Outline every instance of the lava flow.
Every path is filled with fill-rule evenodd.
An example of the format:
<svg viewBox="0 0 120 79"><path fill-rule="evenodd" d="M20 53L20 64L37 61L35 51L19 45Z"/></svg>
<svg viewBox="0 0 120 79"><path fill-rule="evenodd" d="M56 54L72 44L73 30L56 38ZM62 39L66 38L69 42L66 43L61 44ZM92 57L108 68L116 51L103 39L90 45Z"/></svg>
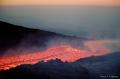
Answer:
<svg viewBox="0 0 120 79"><path fill-rule="evenodd" d="M6 57L1 57L0 60L0 70L7 70L14 67L24 64L34 64L38 62L42 61L46 62L52 59L57 59L55 58L61 59L61 61L65 62L65 61L69 62L73 62L79 59L88 57L93 56L99 56L107 54L110 50L101 43L93 42L87 42L84 44L86 47L86 49L75 48L69 45L70 44L64 45L59 45L51 47L46 50L33 53L29 53L25 54L17 55Z"/></svg>

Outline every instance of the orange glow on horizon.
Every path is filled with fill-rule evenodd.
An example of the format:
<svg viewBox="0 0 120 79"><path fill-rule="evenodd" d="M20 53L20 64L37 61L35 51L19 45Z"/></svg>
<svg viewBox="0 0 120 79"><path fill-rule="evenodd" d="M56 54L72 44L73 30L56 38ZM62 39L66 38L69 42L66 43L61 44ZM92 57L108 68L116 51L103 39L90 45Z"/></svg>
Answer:
<svg viewBox="0 0 120 79"><path fill-rule="evenodd" d="M11 68L13 68L20 65L25 64L34 64L39 62L42 61L46 62L53 59L53 60L57 58L64 62L66 61L69 62L75 62L75 61L80 59L83 58L94 56L100 56L108 54L111 50L104 46L103 43L99 42L95 42L93 41L91 42L86 42L85 45L87 49L81 49L72 47L69 45L59 45L51 47L43 51L36 52L34 53L30 53L18 55L10 56L1 57L0 60L0 70L7 70Z"/></svg>
<svg viewBox="0 0 120 79"><path fill-rule="evenodd" d="M2 0L0 5L91 5L106 6L120 6L120 0Z"/></svg>

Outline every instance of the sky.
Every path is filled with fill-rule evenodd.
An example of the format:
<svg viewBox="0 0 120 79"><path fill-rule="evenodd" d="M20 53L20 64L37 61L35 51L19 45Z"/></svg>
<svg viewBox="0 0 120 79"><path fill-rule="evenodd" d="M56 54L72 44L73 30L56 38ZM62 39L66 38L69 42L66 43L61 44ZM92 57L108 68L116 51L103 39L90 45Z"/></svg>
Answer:
<svg viewBox="0 0 120 79"><path fill-rule="evenodd" d="M108 6L120 6L120 0L0 0L0 5L5 6L21 5L93 5Z"/></svg>
<svg viewBox="0 0 120 79"><path fill-rule="evenodd" d="M0 0L0 6L2 5L4 7L0 7L0 19L2 21L8 22L12 24L23 26L30 28L34 28L44 30L70 35L74 35L78 36L87 35L94 37L104 36L107 37L119 37L120 39L119 25L120 27L120 9L120 0ZM78 6L63 6L65 7L57 6L49 6L45 7L37 6L38 5L81 5L84 7ZM113 6L111 7L102 7L100 6ZM34 6L28 6L30 5L36 5ZM119 6L119 7L113 7L115 6ZM96 7L97 6L99 7Z"/></svg>

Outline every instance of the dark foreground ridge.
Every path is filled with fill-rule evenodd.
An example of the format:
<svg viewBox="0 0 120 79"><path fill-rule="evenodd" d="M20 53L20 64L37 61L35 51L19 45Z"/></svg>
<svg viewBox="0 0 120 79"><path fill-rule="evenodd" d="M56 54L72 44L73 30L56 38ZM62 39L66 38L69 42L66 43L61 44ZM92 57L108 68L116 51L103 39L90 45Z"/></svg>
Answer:
<svg viewBox="0 0 120 79"><path fill-rule="evenodd" d="M52 60L48 62L40 62L34 65L22 65L15 68L11 69L7 71L1 71L0 74L0 79L91 79L88 70L81 66L77 66L71 63L64 63L58 59L54 60Z"/></svg>
<svg viewBox="0 0 120 79"><path fill-rule="evenodd" d="M9 70L0 71L0 79L112 79L119 79L120 77L120 62L117 60L120 60L120 52L116 52L105 56L95 57L84 58L84 59L76 61L77 62L70 63L66 62L62 62L62 61L58 59L49 61L47 62L42 62L42 61L36 64L32 65L28 64L19 66L15 68L13 68ZM104 76L106 77L101 77Z"/></svg>

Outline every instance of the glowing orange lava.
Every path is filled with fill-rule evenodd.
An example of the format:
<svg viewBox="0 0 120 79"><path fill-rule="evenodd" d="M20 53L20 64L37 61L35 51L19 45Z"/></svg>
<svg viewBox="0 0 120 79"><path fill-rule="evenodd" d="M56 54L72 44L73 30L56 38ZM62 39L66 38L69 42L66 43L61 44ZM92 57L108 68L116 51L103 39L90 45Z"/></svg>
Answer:
<svg viewBox="0 0 120 79"><path fill-rule="evenodd" d="M110 50L111 49L106 48L102 43L94 42L87 42L83 44L86 46L86 49L75 48L69 45L60 45L51 47L46 50L33 53L30 53L18 55L4 57L0 58L0 70L7 70L11 68L15 67L22 64L34 64L40 61L44 61L46 62L52 59L57 59L55 58L61 59L61 61L65 62L65 61L69 62L73 62L79 59L92 56L99 56L107 54Z"/></svg>

